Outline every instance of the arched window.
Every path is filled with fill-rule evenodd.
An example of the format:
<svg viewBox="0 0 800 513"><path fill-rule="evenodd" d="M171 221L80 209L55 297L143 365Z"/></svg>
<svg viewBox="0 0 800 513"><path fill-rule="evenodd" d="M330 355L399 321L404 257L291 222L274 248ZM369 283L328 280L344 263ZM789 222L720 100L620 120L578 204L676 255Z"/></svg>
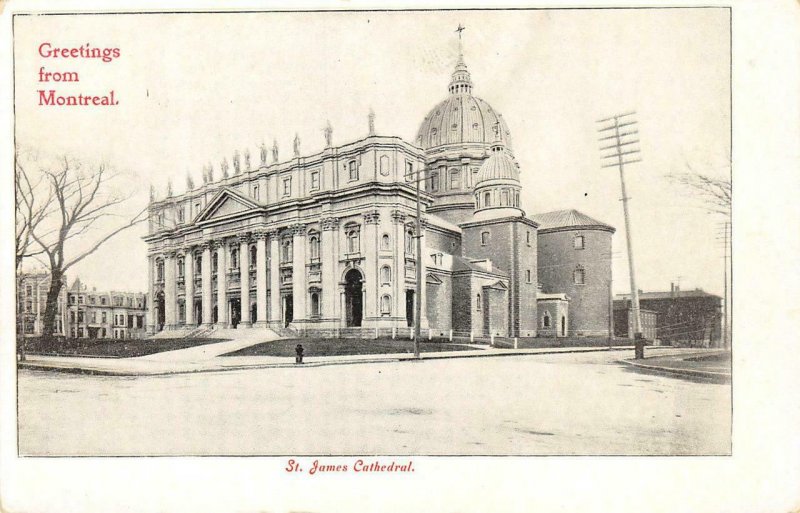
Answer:
<svg viewBox="0 0 800 513"><path fill-rule="evenodd" d="M293 243L291 238L287 238L282 241L281 256L281 262L284 263L291 262L293 255Z"/></svg>
<svg viewBox="0 0 800 513"><path fill-rule="evenodd" d="M387 294L381 297L381 315L391 315L391 296Z"/></svg>
<svg viewBox="0 0 800 513"><path fill-rule="evenodd" d="M391 248L391 239L389 235L387 234L383 234L381 240L381 250L390 250Z"/></svg>
<svg viewBox="0 0 800 513"><path fill-rule="evenodd" d="M573 278L574 284L582 285L585 284L585 272L582 266L578 265L573 273Z"/></svg>
<svg viewBox="0 0 800 513"><path fill-rule="evenodd" d="M311 309L311 317L317 317L320 315L319 294L316 292L312 292L310 297Z"/></svg>
<svg viewBox="0 0 800 513"><path fill-rule="evenodd" d="M358 180L359 177L358 172L358 166L356 160L351 160L348 164L349 176L349 180L352 181Z"/></svg>
<svg viewBox="0 0 800 513"><path fill-rule="evenodd" d="M476 297L476 309L477 311L481 311L482 307L481 295L479 292Z"/></svg>
<svg viewBox="0 0 800 513"><path fill-rule="evenodd" d="M183 279L185 271L185 266L184 259L185 258L181 257L177 259L177 263L178 277Z"/></svg>
<svg viewBox="0 0 800 513"><path fill-rule="evenodd" d="M405 233L405 254L414 254L414 233L412 229L408 228Z"/></svg>
<svg viewBox="0 0 800 513"><path fill-rule="evenodd" d="M486 192L484 195L484 199L483 206L486 207L490 207L491 205L491 194L490 192Z"/></svg>
<svg viewBox="0 0 800 513"><path fill-rule="evenodd" d="M347 254L356 254L360 253L360 231L358 226L351 226L346 229Z"/></svg>
<svg viewBox="0 0 800 513"><path fill-rule="evenodd" d="M542 327L545 328L550 328L551 326L551 318L549 312L545 311L542 321Z"/></svg>
<svg viewBox="0 0 800 513"><path fill-rule="evenodd" d="M164 281L164 261L162 260L158 260L156 264L156 271L157 281L160 282Z"/></svg>
<svg viewBox="0 0 800 513"><path fill-rule="evenodd" d="M438 192L439 186L439 175L438 171L432 171L428 179L428 188L429 192Z"/></svg>
<svg viewBox="0 0 800 513"><path fill-rule="evenodd" d="M456 190L461 188L461 170L457 169L452 169L451 168L449 178L450 176L449 187L450 190Z"/></svg>
<svg viewBox="0 0 800 513"><path fill-rule="evenodd" d="M501 206L508 206L509 204L509 190L504 188L501 192Z"/></svg>
<svg viewBox="0 0 800 513"><path fill-rule="evenodd" d="M388 266L384 266L381 268L380 275L380 279L382 284L390 284L391 282L391 268Z"/></svg>
<svg viewBox="0 0 800 513"><path fill-rule="evenodd" d="M318 261L320 257L320 238L318 234L312 234L309 238L309 249L311 261Z"/></svg>
<svg viewBox="0 0 800 513"><path fill-rule="evenodd" d="M256 268L257 264L257 250L256 246L251 246L249 249L249 267L252 269Z"/></svg>
<svg viewBox="0 0 800 513"><path fill-rule="evenodd" d="M202 254L198 254L200 253L194 255L194 261L195 263L194 268L194 272L195 276L200 275L201 275L202 271Z"/></svg>
<svg viewBox="0 0 800 513"><path fill-rule="evenodd" d="M259 200L259 189L258 185L254 185L252 189L253 191L253 197L255 200Z"/></svg>
<svg viewBox="0 0 800 513"><path fill-rule="evenodd" d="M238 269L239 267L238 250L235 248L231 248L230 252L231 260L231 266L230 264L231 269Z"/></svg>

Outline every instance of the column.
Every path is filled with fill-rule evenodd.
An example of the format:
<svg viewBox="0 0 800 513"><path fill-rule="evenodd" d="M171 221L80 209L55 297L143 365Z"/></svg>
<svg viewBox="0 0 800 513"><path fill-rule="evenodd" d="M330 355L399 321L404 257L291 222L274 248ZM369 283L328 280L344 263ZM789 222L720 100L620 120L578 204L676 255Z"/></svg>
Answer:
<svg viewBox="0 0 800 513"><path fill-rule="evenodd" d="M378 244L377 227L380 220L380 213L376 210L364 214L364 232L362 233L363 239L361 243L365 253L365 262L364 266L365 278L364 319L374 321L378 316L378 308L379 274L377 252ZM369 323L365 323L365 327L370 327Z"/></svg>
<svg viewBox="0 0 800 513"><path fill-rule="evenodd" d="M422 248L420 260L415 264L421 266L421 270L422 282L419 288L420 292L421 310L421 314L420 325L422 329L428 329L427 310L427 284L426 286L427 276L426 261L425 256L427 253L427 248L425 234L427 224L423 216L421 224Z"/></svg>
<svg viewBox="0 0 800 513"><path fill-rule="evenodd" d="M227 240L223 240L217 249L218 257L217 286L217 326L220 328L228 328L229 324L228 307L227 288L228 256L229 246Z"/></svg>
<svg viewBox="0 0 800 513"><path fill-rule="evenodd" d="M331 319L338 320L339 305L338 290L338 261L339 255L338 238L339 218L326 218L321 221L322 233L321 248L320 255L323 260L322 267L322 283L321 316L324 319Z"/></svg>
<svg viewBox="0 0 800 513"><path fill-rule="evenodd" d="M212 245L210 241L204 243L202 246L201 269L202 291L202 322L204 326L209 327L212 325L212 288L211 265L211 251Z"/></svg>
<svg viewBox="0 0 800 513"><path fill-rule="evenodd" d="M251 327L250 308L250 277L249 266L250 262L249 255L250 234L239 236L239 254L240 276L240 325L243 327Z"/></svg>
<svg viewBox="0 0 800 513"><path fill-rule="evenodd" d="M156 322L155 311L155 292L154 281L155 275L154 271L155 263L155 258L152 256L148 256L148 288L147 307L146 314L147 318L146 323L147 325L146 330L148 335L152 335L155 334L155 326Z"/></svg>
<svg viewBox="0 0 800 513"><path fill-rule="evenodd" d="M267 326L267 298L266 239L266 232L256 232L254 236L256 240L256 250L257 254L256 271L256 305L257 315L256 326L263 328Z"/></svg>
<svg viewBox="0 0 800 513"><path fill-rule="evenodd" d="M279 267L280 263L280 242L278 230L269 231L270 257L269 263L270 267L269 286L270 291L269 322L272 327L277 328L283 327L282 323L281 314L280 279L280 271Z"/></svg>
<svg viewBox="0 0 800 513"><path fill-rule="evenodd" d="M184 254L184 272L185 294L185 325L192 328L195 324L194 311L194 256L193 247L188 247Z"/></svg>
<svg viewBox="0 0 800 513"><path fill-rule="evenodd" d="M292 226L293 244L292 276L293 316L294 322L300 321L304 322L307 318L306 306L308 293L307 289L306 262L306 225L302 224Z"/></svg>
<svg viewBox="0 0 800 513"><path fill-rule="evenodd" d="M406 327L406 310L405 264L405 227L406 215L402 212L398 210L393 210L392 215L393 226L392 235L393 239L392 244L394 254L393 263L393 284L392 288L393 302L392 316L397 319L402 319L402 322L398 323L398 327Z"/></svg>
<svg viewBox="0 0 800 513"><path fill-rule="evenodd" d="M166 253L164 265L165 273L164 289L165 297L165 321L166 329L171 330L176 328L176 272L176 251L170 251Z"/></svg>

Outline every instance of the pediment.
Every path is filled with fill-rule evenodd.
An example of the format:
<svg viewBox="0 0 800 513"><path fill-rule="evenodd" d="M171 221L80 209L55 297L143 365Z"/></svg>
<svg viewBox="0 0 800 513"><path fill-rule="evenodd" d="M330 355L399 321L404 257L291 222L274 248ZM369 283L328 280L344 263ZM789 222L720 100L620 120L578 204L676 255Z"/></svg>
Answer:
<svg viewBox="0 0 800 513"><path fill-rule="evenodd" d="M427 274L426 277L426 284L441 285L443 281L436 276L432 274Z"/></svg>
<svg viewBox="0 0 800 513"><path fill-rule="evenodd" d="M259 204L231 189L225 188L218 193L208 204L197 217L196 222L210 221L216 219L226 218L254 210L260 208Z"/></svg>

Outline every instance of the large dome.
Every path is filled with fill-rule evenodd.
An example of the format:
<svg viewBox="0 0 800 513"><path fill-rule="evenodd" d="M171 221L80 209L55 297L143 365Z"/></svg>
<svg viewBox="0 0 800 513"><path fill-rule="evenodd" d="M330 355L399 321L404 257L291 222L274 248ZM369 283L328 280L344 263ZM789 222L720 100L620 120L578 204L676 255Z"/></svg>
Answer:
<svg viewBox="0 0 800 513"><path fill-rule="evenodd" d="M489 145L497 141L502 141L508 152L512 151L510 132L501 114L497 112L485 101L472 95L472 86L471 77L461 54L460 55L448 87L449 96L430 111L420 126L417 137L417 143L425 150L441 146L458 145L465 143L476 143Z"/></svg>
<svg viewBox="0 0 800 513"><path fill-rule="evenodd" d="M440 146L467 143L480 143L489 145L497 139L496 130L500 130L499 136L504 141L508 151L512 151L510 132L501 114L497 112L485 101L468 93L454 93L433 108L425 118L420 127L417 138L417 143L426 150Z"/></svg>

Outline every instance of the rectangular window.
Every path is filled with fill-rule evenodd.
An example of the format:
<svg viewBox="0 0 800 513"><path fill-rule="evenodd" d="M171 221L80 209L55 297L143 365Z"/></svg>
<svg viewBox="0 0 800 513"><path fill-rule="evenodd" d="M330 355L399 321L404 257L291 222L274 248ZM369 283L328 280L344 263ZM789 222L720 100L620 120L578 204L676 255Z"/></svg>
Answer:
<svg viewBox="0 0 800 513"><path fill-rule="evenodd" d="M481 245L487 245L489 242L490 237L490 233L488 232L482 232L481 235Z"/></svg>
<svg viewBox="0 0 800 513"><path fill-rule="evenodd" d="M311 190L318 190L320 187L319 174L321 174L317 171L311 173Z"/></svg>
<svg viewBox="0 0 800 513"><path fill-rule="evenodd" d="M349 180L351 181L355 181L359 179L358 168L357 162L355 160L351 160L348 164L349 174Z"/></svg>
<svg viewBox="0 0 800 513"><path fill-rule="evenodd" d="M527 231L526 232L526 243L529 247L531 243L531 234L529 230Z"/></svg>
<svg viewBox="0 0 800 513"><path fill-rule="evenodd" d="M201 203L197 202L199 203L195 203L195 215L196 215L200 212L201 208Z"/></svg>
<svg viewBox="0 0 800 513"><path fill-rule="evenodd" d="M283 179L283 195L284 197L292 195L291 194L291 177L288 177Z"/></svg>
<svg viewBox="0 0 800 513"><path fill-rule="evenodd" d="M581 285L585 284L585 273L583 269L576 269L573 274L573 279L575 284Z"/></svg>
<svg viewBox="0 0 800 513"><path fill-rule="evenodd" d="M429 178L429 184L428 188L430 192L438 192L439 186L439 173L435 171L433 172L432 172Z"/></svg>
<svg viewBox="0 0 800 513"><path fill-rule="evenodd" d="M107 321L107 316L106 312L102 312L102 323L106 323Z"/></svg>
<svg viewBox="0 0 800 513"><path fill-rule="evenodd" d="M531 270L526 270L526 281L527 283L531 283L532 281L532 275Z"/></svg>
<svg viewBox="0 0 800 513"><path fill-rule="evenodd" d="M450 170L450 190L456 190L461 188L461 170Z"/></svg>
<svg viewBox="0 0 800 513"><path fill-rule="evenodd" d="M259 200L259 189L258 185L254 185L252 189L253 189L253 197L255 200Z"/></svg>
<svg viewBox="0 0 800 513"><path fill-rule="evenodd" d="M578 235L574 237L573 241L573 245L574 249L578 250L579 249L584 249L585 245L584 237L582 235Z"/></svg>
<svg viewBox="0 0 800 513"><path fill-rule="evenodd" d="M179 207L178 208L178 221L179 223L183 223L185 218L184 208L181 206Z"/></svg>

